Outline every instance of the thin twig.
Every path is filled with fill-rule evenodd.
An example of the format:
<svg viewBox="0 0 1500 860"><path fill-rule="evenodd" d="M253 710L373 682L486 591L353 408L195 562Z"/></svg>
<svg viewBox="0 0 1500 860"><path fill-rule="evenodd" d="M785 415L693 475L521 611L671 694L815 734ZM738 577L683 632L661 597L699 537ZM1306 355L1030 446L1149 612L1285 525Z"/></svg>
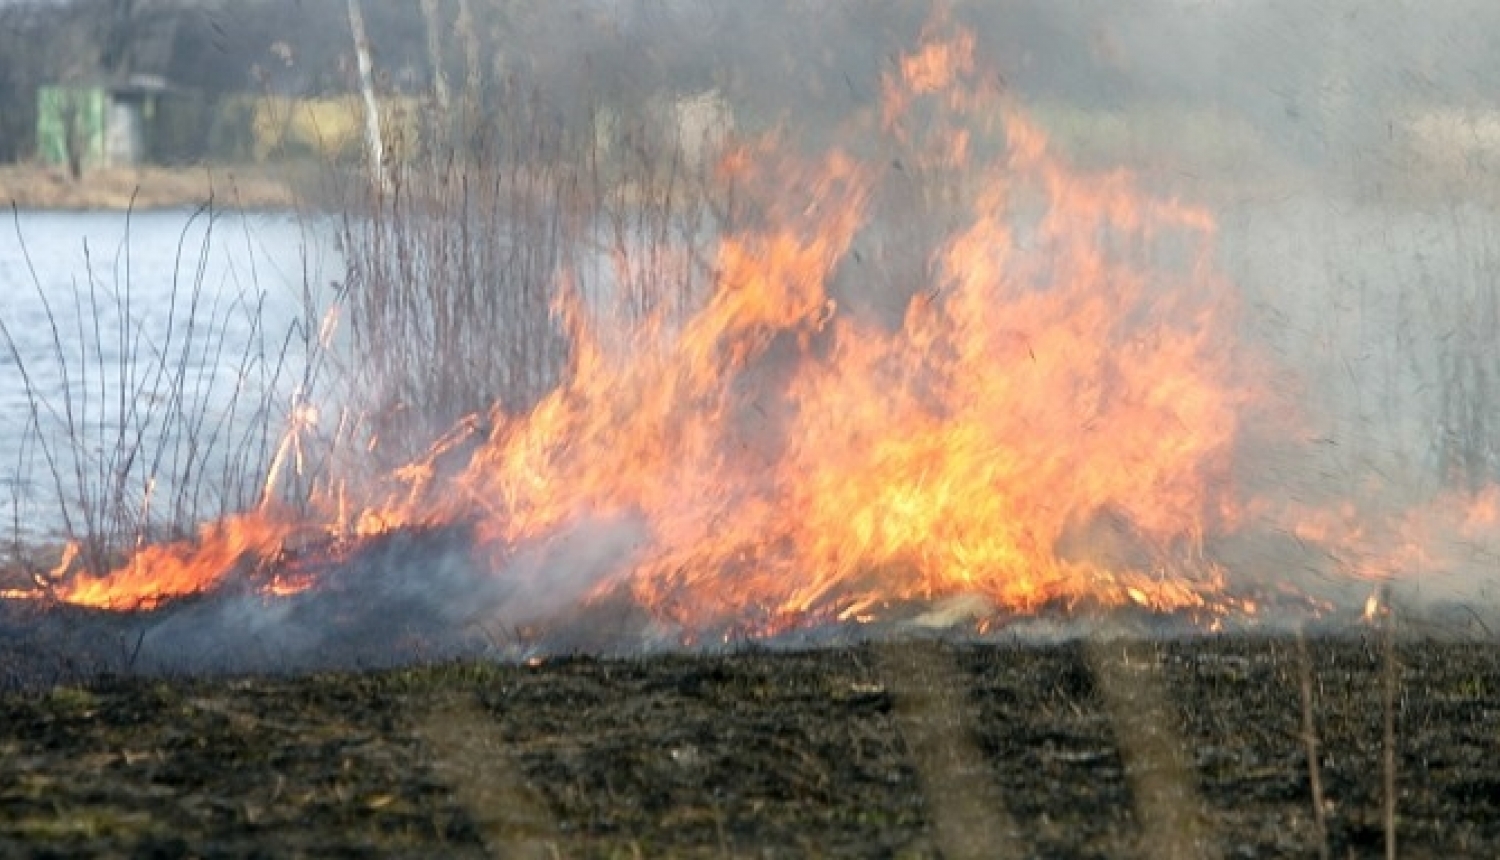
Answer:
<svg viewBox="0 0 1500 860"><path fill-rule="evenodd" d="M1399 680L1397 658L1395 645L1396 623L1395 609L1383 593L1381 599L1385 616L1383 628L1383 796L1383 821L1385 837L1385 855L1388 860L1394 860L1397 856L1396 808L1397 803L1396 790L1397 778L1395 716L1395 702Z"/></svg>
<svg viewBox="0 0 1500 860"><path fill-rule="evenodd" d="M1302 731L1308 765L1309 780L1313 809L1313 817L1318 843L1319 860L1329 860L1330 850L1324 796L1321 778L1318 737L1314 721L1311 663L1304 633L1300 628L1296 636L1299 661L1299 673L1302 714Z"/></svg>

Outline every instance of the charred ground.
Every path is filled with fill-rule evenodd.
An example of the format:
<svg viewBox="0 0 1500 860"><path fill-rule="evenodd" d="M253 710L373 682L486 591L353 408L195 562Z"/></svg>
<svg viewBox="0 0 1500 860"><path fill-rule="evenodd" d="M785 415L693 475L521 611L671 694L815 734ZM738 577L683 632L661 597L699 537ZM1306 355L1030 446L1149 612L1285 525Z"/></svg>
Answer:
<svg viewBox="0 0 1500 860"><path fill-rule="evenodd" d="M908 642L821 649L619 659L562 658L526 663L453 662L379 671L187 680L112 676L6 694L0 701L0 850L6 856L154 855L502 856L967 856L962 834L987 834L1025 855L1115 857L1170 839L1235 857L1314 856L1318 847L1302 712L1302 683L1309 682L1332 855L1374 855L1383 845L1382 762L1385 690L1393 689L1397 795L1395 824L1404 856L1487 856L1500 849L1500 782L1494 771L1500 715L1500 650L1490 643L1404 639L1388 655L1379 634L1313 638L1303 654L1290 637L1212 636L1165 640L1091 640L1057 644Z"/></svg>

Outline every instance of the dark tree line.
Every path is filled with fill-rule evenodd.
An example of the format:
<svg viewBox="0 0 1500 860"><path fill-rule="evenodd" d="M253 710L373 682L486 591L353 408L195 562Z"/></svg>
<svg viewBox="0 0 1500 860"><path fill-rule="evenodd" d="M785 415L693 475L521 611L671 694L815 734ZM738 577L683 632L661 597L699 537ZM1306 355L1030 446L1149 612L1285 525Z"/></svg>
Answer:
<svg viewBox="0 0 1500 860"><path fill-rule="evenodd" d="M985 58L1007 85L1024 94L1108 109L1162 99L1234 111L1281 130L1292 144L1326 145L1328 135L1372 136L1392 104L1407 100L1494 103L1492 82L1500 77L1500 5L1487 0L1416 4L1398 0L1340 0L1319 4L1271 0L1190 4L1179 0L949 0L950 17L973 28ZM631 116L651 94L719 88L745 115L771 121L781 114L831 118L878 97L878 73L896 52L912 44L932 12L928 3L891 0L424 0L417 2L362 1L380 87L489 112L526 97L559 123L568 123L603 104ZM37 87L47 83L112 80L147 74L196 88L211 99L233 92L309 95L353 92L357 85L346 3L324 0L0 0L0 161L29 157L33 145ZM1320 127L1313 119L1341 97L1356 105L1347 128Z"/></svg>
<svg viewBox="0 0 1500 860"><path fill-rule="evenodd" d="M301 3L281 0L16 0L0 4L0 162L31 157L34 146L38 88L46 84L125 83L134 77L147 76L196 90L211 100L237 92L312 95L349 91L352 48L343 4L316 0ZM409 3L368 3L368 18L381 35L380 49L393 88L424 83L424 43L419 40L421 19Z"/></svg>
<svg viewBox="0 0 1500 860"><path fill-rule="evenodd" d="M844 62L851 42L863 62L856 72L866 85L881 49L871 49L857 23L861 3L776 0L752 5L654 0L424 0L419 4L367 1L361 3L382 91L426 95L485 116L518 101L528 101L530 115L562 126L577 123L605 104L625 115L639 114L646 99L663 92L733 87L748 104L764 103L766 112L837 93L852 74L832 67ZM0 162L30 157L34 146L38 87L48 84L119 83L143 75L194 88L211 100L234 92L308 96L349 93L357 87L353 44L345 3L318 0L13 0L0 3ZM895 2L869 5L877 25L895 9L916 7Z"/></svg>

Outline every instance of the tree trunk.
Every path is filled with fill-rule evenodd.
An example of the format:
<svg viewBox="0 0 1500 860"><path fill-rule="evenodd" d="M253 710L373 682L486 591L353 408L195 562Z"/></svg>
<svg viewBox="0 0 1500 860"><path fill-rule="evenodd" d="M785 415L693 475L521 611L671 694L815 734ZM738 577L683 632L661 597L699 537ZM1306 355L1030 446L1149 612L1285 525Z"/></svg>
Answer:
<svg viewBox="0 0 1500 860"><path fill-rule="evenodd" d="M459 13L455 28L463 35L466 68L465 97L471 104L477 104L483 82L482 68L480 64L480 48L477 30L477 22L473 14L471 0L459 0Z"/></svg>
<svg viewBox="0 0 1500 860"><path fill-rule="evenodd" d="M426 26L429 57L433 76L432 83L433 93L439 110L446 119L450 108L450 95L442 55L442 42L443 30L438 7L438 0L422 0L421 8Z"/></svg>
<svg viewBox="0 0 1500 860"><path fill-rule="evenodd" d="M354 40L360 84L365 107L367 152L373 179L382 192L390 192L391 185L380 123L379 104L376 97L371 56L359 0L348 0L347 4L351 30Z"/></svg>

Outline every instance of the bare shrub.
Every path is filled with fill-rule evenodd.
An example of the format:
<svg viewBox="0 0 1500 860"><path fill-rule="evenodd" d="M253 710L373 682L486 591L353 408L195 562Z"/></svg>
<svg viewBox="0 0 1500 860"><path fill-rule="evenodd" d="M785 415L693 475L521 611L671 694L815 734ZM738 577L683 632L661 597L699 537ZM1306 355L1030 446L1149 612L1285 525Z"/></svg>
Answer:
<svg viewBox="0 0 1500 860"><path fill-rule="evenodd" d="M602 138L591 121L581 132L548 122L543 99L535 96L478 127L463 125L461 140L448 136L453 126L441 118L425 130L434 140L423 157L401 167L389 192L377 188L347 208L340 234L349 269L342 293L347 364L338 389L353 433L381 471L406 460L467 416L524 413L566 378L571 346L558 304L566 291L599 319L627 325L651 315L681 316L694 303L705 270L700 250L710 231L708 197L702 176L688 171L678 149L645 143L638 129L612 127L613 137Z"/></svg>
<svg viewBox="0 0 1500 860"><path fill-rule="evenodd" d="M204 279L211 240L220 223L220 214L207 205L194 212L179 235L175 271L165 307L147 307L136 295L129 229L111 264L103 267L86 244L84 270L68 292L55 293L44 286L25 246L18 212L13 212L16 233L27 259L29 279L43 308L50 347L45 363L23 355L15 324L0 313L0 340L22 381L27 407L24 441L12 481L15 545L23 543L20 511L45 490L54 500L62 534L82 568L98 575L114 566L125 552L144 543L191 534L199 522L257 504L263 491L267 463L281 429L284 406L280 393L290 376L292 339L264 330L264 293L254 272L228 292L212 288ZM164 311L167 319L159 326L147 326L146 316Z"/></svg>

